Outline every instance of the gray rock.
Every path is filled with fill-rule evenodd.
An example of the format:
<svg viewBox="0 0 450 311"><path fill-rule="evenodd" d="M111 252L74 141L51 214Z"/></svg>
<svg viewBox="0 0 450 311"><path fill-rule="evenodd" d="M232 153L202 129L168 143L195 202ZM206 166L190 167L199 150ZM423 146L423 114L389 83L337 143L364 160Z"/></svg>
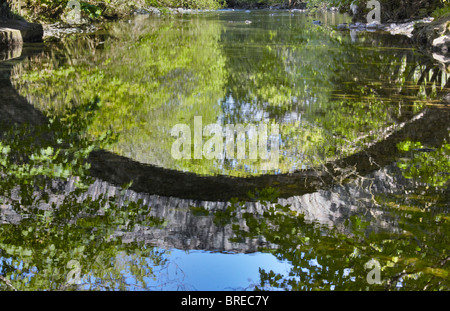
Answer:
<svg viewBox="0 0 450 311"><path fill-rule="evenodd" d="M434 52L439 53L439 52L445 55L446 54L449 52L450 48L450 36L445 35L437 38L433 40L432 44Z"/></svg>
<svg viewBox="0 0 450 311"><path fill-rule="evenodd" d="M366 29L367 25L366 27L366 24L358 22L354 24L356 25L355 26L359 29Z"/></svg>
<svg viewBox="0 0 450 311"><path fill-rule="evenodd" d="M379 28L380 29L387 31L394 35L406 35L406 36L411 38L413 36L414 26L417 24L425 23L427 24L432 22L434 20L431 18L426 18L420 20L404 23L396 24L392 23L389 25L380 25Z"/></svg>
<svg viewBox="0 0 450 311"><path fill-rule="evenodd" d="M4 21L0 21L0 47L19 45L23 43L36 42L41 42L43 39L43 29L42 25L19 20L6 20Z"/></svg>
<svg viewBox="0 0 450 311"><path fill-rule="evenodd" d="M365 26L367 26L367 29L377 29L379 28L381 24L377 22L371 22L373 23L369 23Z"/></svg>
<svg viewBox="0 0 450 311"><path fill-rule="evenodd" d="M337 27L338 30L348 30L349 28L348 24L346 23L342 23L344 24L339 24Z"/></svg>
<svg viewBox="0 0 450 311"><path fill-rule="evenodd" d="M99 29L93 25L82 25L75 27L74 26L58 22L57 23L46 25L44 27L44 33L43 38L46 39L52 38L53 39L60 39L65 36L78 33L91 33L96 31ZM132 21L127 21L130 22Z"/></svg>

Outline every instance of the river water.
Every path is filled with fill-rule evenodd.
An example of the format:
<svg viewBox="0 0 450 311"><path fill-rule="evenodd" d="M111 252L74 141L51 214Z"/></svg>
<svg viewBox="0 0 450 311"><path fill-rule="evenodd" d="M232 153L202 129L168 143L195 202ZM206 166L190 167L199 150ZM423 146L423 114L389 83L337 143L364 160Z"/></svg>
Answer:
<svg viewBox="0 0 450 311"><path fill-rule="evenodd" d="M103 24L97 32L63 38L60 43L30 44L7 55L1 64L0 123L0 272L11 284L0 282L3 290L69 290L73 289L102 290L396 290L449 289L449 206L450 146L448 142L449 107L440 100L448 88L446 69L414 48L407 37L380 32L337 31L337 25L349 21L348 16L330 12L309 16L305 13L276 10L235 11L227 10L177 16L139 15L125 21ZM243 127L242 136L227 133L227 126Z"/></svg>

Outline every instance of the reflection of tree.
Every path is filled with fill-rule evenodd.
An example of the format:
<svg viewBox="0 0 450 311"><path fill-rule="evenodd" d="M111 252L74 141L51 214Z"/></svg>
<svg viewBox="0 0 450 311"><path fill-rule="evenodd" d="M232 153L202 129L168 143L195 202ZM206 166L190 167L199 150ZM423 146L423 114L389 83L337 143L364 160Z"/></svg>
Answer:
<svg viewBox="0 0 450 311"><path fill-rule="evenodd" d="M270 252L280 260L286 260L292 264L291 270L285 276L271 271L260 270L261 279L259 284L255 284L255 289L316 290L444 290L450 289L449 276L449 259L448 248L450 228L450 219L448 215L448 191L444 188L430 189L424 185L414 184L403 188L398 187L397 193L376 192L371 201L373 205L367 207L374 212L375 205L398 223L400 231L392 231L383 229L367 220L364 215L348 217L344 228L329 227L305 220L304 216L290 206L281 204L276 199L270 189L262 191L254 198L266 207L261 215L246 211L238 201L229 210L228 221L236 234L232 241L263 238L271 248L260 247L260 251ZM380 263L381 284L368 284L367 277L370 270L364 264L374 260ZM217 215L224 223L223 212Z"/></svg>
<svg viewBox="0 0 450 311"><path fill-rule="evenodd" d="M170 154L172 140L170 128L177 123L192 124L193 115L203 116L203 125L218 122L223 124L252 123L262 121L280 124L282 151L279 168L283 172L314 166L361 150L378 138L385 128L407 120L423 108L423 103L411 100L420 90L414 84L423 80L418 73L422 58L409 49L398 49L390 39L366 36L356 46L347 35L311 25L303 19L282 17L283 22L268 18L256 28L242 28L239 23L226 27L218 21L165 22L143 18L128 25L108 28L109 40L97 34L79 41L66 40L60 52L67 61L60 61L56 55L30 62L22 71L18 69L14 81L21 93L26 94L35 106L45 110L52 106L62 108L77 105L98 96L102 105L89 132L95 136L111 129L120 134L117 142L108 150L135 160L168 168L210 175L223 174L242 176L266 173L259 169L260 161L245 160L239 161L201 160L177 161ZM384 48L374 48L378 43ZM422 92L423 97L431 93Z"/></svg>
<svg viewBox="0 0 450 311"><path fill-rule="evenodd" d="M404 141L398 144L398 148L402 151L409 152L410 156L409 157L398 162L398 166L403 169L403 175L407 178L413 178L418 179L432 186L444 186L450 178L450 144L445 143L439 149L426 148L419 142Z"/></svg>
<svg viewBox="0 0 450 311"><path fill-rule="evenodd" d="M0 273L9 281L11 286L0 283L3 289L36 290L55 290L80 288L101 289L126 289L130 284L130 277L135 285L146 287L145 278L152 276L154 267L165 265L164 251L142 245L136 242L123 244L120 238L113 238L112 234L119 228L129 230L138 224L145 227L159 226L162 221L148 215L150 209L139 202L116 202L114 197L101 196L95 199L87 195L84 200L80 200L92 180L87 173L89 166L86 160L91 150L106 146L112 139L107 134L92 142L86 132L92 122L93 111L98 109L96 101L73 109L68 113L51 119L50 124L39 129L34 129L32 133L47 139L42 141L35 140L27 127L12 128L4 137L0 145L0 186L1 192L0 203L5 207L0 228ZM73 285L67 284L67 275L79 266L80 284ZM70 177L74 188L68 194L58 184ZM133 257L126 269L117 262L123 256ZM71 261L76 263L75 267L68 265Z"/></svg>
<svg viewBox="0 0 450 311"><path fill-rule="evenodd" d="M323 27L315 27L301 18L285 17L266 19L255 29L244 30L238 27L230 27L221 37L229 71L229 77L227 85L227 95L222 102L224 113L224 123L238 123L253 122L268 118L282 124L283 149L289 155L283 161L296 155L299 160L292 164L307 166L323 164L324 159L341 158L364 148L378 139L386 129L398 122L405 122L423 109L425 101L432 99L445 84L446 75L409 47L411 43L398 37L365 34L356 45L346 33L332 31ZM434 71L432 78L423 80L430 70ZM288 166L281 169L289 172Z"/></svg>
<svg viewBox="0 0 450 311"><path fill-rule="evenodd" d="M83 274L93 278L82 280L97 289L123 289L131 286L125 278L120 261L125 257L138 263L129 266L137 286L146 287L145 276L153 275L152 266L165 264L164 253L137 241L126 244L115 235L116 230L131 231L136 225L157 228L162 224L158 217L149 217L149 207L138 202L119 203L107 196L79 198L90 181L86 172L92 163L92 174L119 185L135 182L130 186L139 191L199 199L227 200L232 196L246 197L248 191L260 186L273 185L281 188L282 197L312 192L341 180L367 173L379 165L386 165L398 156L397 144L406 138L442 141L443 132L433 133L449 120L447 110L426 109L411 122L404 122L424 107L419 101L415 106L403 96L417 96L419 89L411 84L430 82L440 85L439 72L421 68L409 52L380 53L377 49L357 48L338 35L330 35L318 28L295 29L306 40L299 40L288 32L271 32L269 38L250 37L250 43L270 40L273 44L258 50L254 62L249 58L242 70L231 70L227 95L238 94L237 108L221 103L227 120L245 123L251 121L240 114L250 105L249 111L267 111L271 119L281 122L292 112L307 112L300 131L286 122L282 130L293 151L307 145L296 137L303 135L313 145L325 146L329 139L334 142L323 154L328 158L336 155L336 147L350 142L353 154L327 166L331 177L314 170L254 178L202 177L143 165L107 152L94 150L106 147L113 135L109 130L110 123L121 132L122 144L115 151L119 153L155 135L146 124L148 115L156 116L153 125L170 127L175 122L189 122L195 114L202 112L206 122L214 120L218 114L206 99L212 94L221 97L224 86L223 58L217 42L221 27L213 27L203 36L194 38L197 29L170 23L164 27L151 25L141 31L118 31L115 43L121 42L116 54L106 46L106 53L98 57L101 37L86 41L90 57L77 51L87 47L68 42L69 65L36 63L24 77L33 83L28 91L36 106L47 91L53 91L59 105L49 114L50 124L42 141L34 141L34 134L13 132L4 135L0 147L3 197L2 205L11 206L14 212L0 228L1 238L2 273L9 277L15 288L39 288L60 289L70 268L66 264L71 260L78 260ZM367 233L365 221L355 216L349 220L350 235L311 223L280 203L272 210L267 202L262 216L243 211L243 218L233 218L238 206L215 213L215 225L219 227L230 224L236 233L235 241L263 240L279 248L262 249L295 264L291 275L284 276L261 270L261 289L267 286L293 289L366 288L364 263L375 257L381 262L385 283L377 288L392 287L402 277L405 288L448 289L448 215L440 209L448 202L448 193L419 187L415 192L375 197L375 202L393 214L407 233ZM49 193L64 194L53 179L80 176L76 189L60 200L54 201ZM429 154L445 165L433 166L437 171L418 172L410 176L427 178L447 171L443 158L447 149L439 148L441 153ZM125 67L134 65L137 58L144 70L135 75ZM192 170L199 173L213 163L198 162ZM419 162L423 168L426 159L418 157L406 166L411 168ZM231 67L238 67L240 59L227 55ZM201 67L205 54L216 67ZM177 27L189 34L181 38L171 32ZM40 75L52 82L53 77L59 84L41 84ZM314 58L318 56L336 67L324 66ZM210 48L209 52L189 49L192 45ZM180 44L174 51L166 51L162 46ZM354 145L358 140L365 149L359 153ZM344 83L347 76L355 77L358 82ZM248 46L241 55L255 54ZM243 220L248 228L243 229L235 220ZM374 71L371 62L384 64ZM136 52L136 58L124 52L130 49ZM301 43L293 49L289 45L296 40ZM26 287L18 280L30 278ZM48 97L40 102L47 109ZM202 93L198 102L194 95L198 91ZM152 91L149 105L146 91ZM328 86L323 93L318 88L324 85ZM360 62L362 66L353 66L350 62ZM393 101L400 105L400 109L394 109ZM309 98L314 105L304 105ZM388 89L388 85L395 85L398 89ZM211 80L218 71L217 80ZM83 62L76 58L83 55Z"/></svg>
<svg viewBox="0 0 450 311"><path fill-rule="evenodd" d="M176 161L171 155L171 145L174 140L170 133L171 127L180 123L192 125L194 116L202 116L204 124L215 123L218 112L216 102L222 97L223 81L226 76L223 66L224 61L217 42L221 27L218 23L202 21L187 23L180 21L169 21L142 18L136 19L131 25L116 25L107 30L110 36L106 39L98 34L75 42L68 40L64 43L64 61L60 61L59 54L47 56L27 64L20 69L16 69L15 84L22 94L26 94L32 104L40 110L54 109L58 111L66 109L72 105L79 105L97 96L101 105L89 131L91 135L98 136L110 129L119 135L118 140L108 148L115 153L135 159L141 162L183 170L189 168L200 173L214 167L214 163L203 163ZM98 42L104 40L103 45Z"/></svg>

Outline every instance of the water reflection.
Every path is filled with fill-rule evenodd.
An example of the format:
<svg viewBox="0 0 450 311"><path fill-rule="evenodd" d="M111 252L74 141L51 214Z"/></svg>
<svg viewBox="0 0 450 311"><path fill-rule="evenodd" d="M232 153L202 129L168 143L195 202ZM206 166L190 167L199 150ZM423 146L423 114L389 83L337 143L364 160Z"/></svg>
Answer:
<svg viewBox="0 0 450 311"><path fill-rule="evenodd" d="M331 289L444 289L449 290L448 247L449 228L448 205L448 108L435 102L447 84L446 73L406 46L399 47L398 38L370 33L355 46L349 35L310 25L305 18L282 13L276 23L263 13L254 15L251 27L241 21L243 16L222 14L163 22L145 19L122 25L111 25L101 34L69 40L15 66L12 78L17 93L10 81L11 67L19 62L0 63L4 69L1 84L1 115L0 169L0 271L11 283L0 282L2 290L59 289L137 290L248 289L290 290ZM234 172L219 170L216 162L175 163L168 154L170 142L160 136L176 122L189 122L197 114L212 122L246 123L268 119L282 124L286 153L283 174L245 178L233 178L214 174ZM374 258L380 263L383 285L368 285L365 264ZM214 285L192 266L194 261L207 273L222 280ZM304 167L307 159L312 168L288 174L292 167Z"/></svg>
<svg viewBox="0 0 450 311"><path fill-rule="evenodd" d="M409 289L417 289L431 282L431 289L446 288L446 244L448 240L448 193L441 189L427 189L426 184L403 178L397 167L393 165L354 182L325 191L279 200L275 191L268 189L254 193L248 202L236 200L227 203L177 199L139 193L96 180L86 191L75 187L75 180L53 183L54 190L41 191L13 188L10 197L2 197L2 253L4 270L15 280L26 276L30 283L25 282L22 288L68 289L65 276L70 270L66 266L70 260L77 260L82 268L82 289L173 289L176 283L177 289L195 289L188 286L198 282L196 276L188 274L184 283L181 274L188 273L180 262L192 259L188 253L183 255L178 250L193 251L197 250L226 253L250 253L261 269L260 279L247 283L233 279L235 287L272 289L283 288L294 290L307 289L363 289L367 287L363 264L374 257L384 265L383 278L392 283L405 266L411 271L406 276L414 278ZM265 253L272 254L286 266L282 272L276 263L264 264ZM205 252L198 263L210 263L214 256ZM218 264L206 270L220 277ZM176 282L169 275L178 274ZM50 276L53 283L46 281Z"/></svg>
<svg viewBox="0 0 450 311"><path fill-rule="evenodd" d="M261 169L261 161L248 159L238 160L225 159L177 160L170 154L175 137L170 136L173 126L180 123L189 125L192 132L194 116L201 116L204 125L216 123L223 127L227 124L279 124L282 153L277 170L269 171L285 173L314 166L360 150L381 131L399 121L412 116L423 108L423 99L432 95L428 90L416 87L421 59L409 46L399 48L399 39L370 33L355 46L346 33L335 32L325 26L319 28L303 15L297 13L294 17L281 15L281 20L268 19L268 12L251 13L254 20L250 26L243 23L241 15L228 12L210 15L206 18L189 17L169 22L142 17L126 24L112 25L104 30L109 36L95 35L84 39L68 40L61 46L52 48L51 53L27 62L16 68L13 77L14 85L39 111L60 111L98 98L101 105L88 133L94 137L110 129L118 135L118 140L107 149L112 152L140 162L203 175L223 174L237 176L256 175L267 172ZM346 122L349 115L353 118L353 123Z"/></svg>

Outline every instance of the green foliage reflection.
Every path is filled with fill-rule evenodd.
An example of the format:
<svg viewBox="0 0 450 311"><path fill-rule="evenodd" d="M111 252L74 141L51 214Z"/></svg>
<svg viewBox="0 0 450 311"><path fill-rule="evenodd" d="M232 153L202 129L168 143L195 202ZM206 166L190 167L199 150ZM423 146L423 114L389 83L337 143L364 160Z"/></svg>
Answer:
<svg viewBox="0 0 450 311"><path fill-rule="evenodd" d="M319 165L364 149L369 144L378 139L383 129L403 120L405 116L417 113L423 106L419 101L411 108L410 99L416 96L422 86L413 86L420 78L419 58L409 49L386 49L373 47L393 44L377 37L362 38L357 45L349 37L325 27L315 27L303 15L273 17L263 15L262 21L255 20L255 26L244 26L240 15L216 15L194 16L185 20L177 19L163 20L140 17L128 24L112 24L106 31L108 36L95 35L77 40L66 39L62 45L56 46L54 55L38 58L17 69L13 80L16 87L40 110L58 113L97 97L100 103L89 132L94 138L110 130L119 136L117 141L108 147L110 151L137 161L174 169L210 175L221 174L245 176L267 173L261 167L261 160L244 159L240 161L212 159L175 160L170 151L175 138L169 134L175 124L187 124L193 133L193 118L201 115L204 126L212 123L225 124L276 124L280 125L281 153L278 169L270 172L287 172Z"/></svg>
<svg viewBox="0 0 450 311"><path fill-rule="evenodd" d="M260 215L247 211L241 202L233 202L227 210L229 215L226 222L224 211L217 215L222 225L231 224L235 235L231 242L241 242L251 239L263 240L268 247L260 247L260 251L272 253L277 259L291 263L293 267L286 275L260 269L260 282L253 285L255 290L348 290L448 290L450 286L449 279L450 273L448 248L450 228L450 219L445 209L448 203L448 193L441 190L427 190L427 195L416 195L424 190L418 189L408 194L392 195L388 194L377 196L375 203L391 214L393 219L398 219L399 230L395 232L381 229L374 230L371 224L363 215L350 217L346 222L345 230L322 225L318 223L306 221L304 217L289 206L271 202L265 199L259 200L264 210ZM380 264L380 284L372 284L368 282L369 269L366 264L375 260Z"/></svg>
<svg viewBox="0 0 450 311"><path fill-rule="evenodd" d="M88 133L94 111L99 108L98 101L93 100L56 117L52 115L49 123L42 126L17 126L2 135L0 146L0 204L1 208L0 233L0 273L10 284L0 283L0 289L35 290L105 289L127 289L131 286L146 287L146 278L151 277L156 266L164 267L164 251L140 245L135 242L124 244L119 236L115 237L118 230L132 231L136 226L153 227L162 225L163 221L150 215L150 208L139 202L127 201L122 203L118 197L94 194L88 190L94 181L89 177L89 164L86 159L93 150L105 147L115 139L109 132L94 140ZM79 268L80 281L71 285L67 277L73 268L69 262L76 262ZM131 271L125 271L119 260L134 257L125 267Z"/></svg>
<svg viewBox="0 0 450 311"><path fill-rule="evenodd" d="M402 169L404 178L413 178L433 186L444 186L450 178L450 144L445 143L439 149L425 148L420 141L418 142L405 141L398 144L398 149L406 153L409 153L409 157L400 160L397 165Z"/></svg>

